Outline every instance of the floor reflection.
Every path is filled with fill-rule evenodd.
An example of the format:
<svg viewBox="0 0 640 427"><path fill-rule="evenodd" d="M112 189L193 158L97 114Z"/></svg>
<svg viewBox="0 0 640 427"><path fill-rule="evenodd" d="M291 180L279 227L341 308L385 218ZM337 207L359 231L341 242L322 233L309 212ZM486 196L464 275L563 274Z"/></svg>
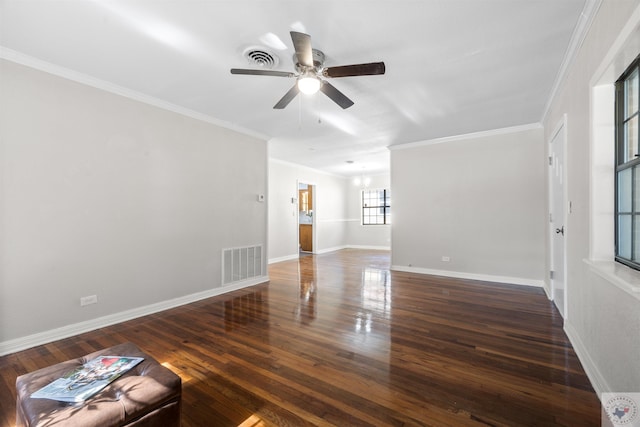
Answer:
<svg viewBox="0 0 640 427"><path fill-rule="evenodd" d="M298 304L294 312L294 316L296 320L303 324L309 324L317 317L317 269L315 257L311 255L304 255L300 257L298 265L299 293Z"/></svg>
<svg viewBox="0 0 640 427"><path fill-rule="evenodd" d="M328 257L309 255L301 255L297 263L297 287L296 304L293 310L293 317L296 323L316 328L321 334L329 327L332 331L344 330L340 336L344 343L349 345L354 353L375 356L379 361L388 357L390 324L392 304L392 284L390 271L372 263L364 267L360 265L349 268L328 268L326 264ZM351 322L345 323L341 317L345 310L351 312Z"/></svg>
<svg viewBox="0 0 640 427"><path fill-rule="evenodd" d="M373 329L374 319L389 319L391 307L391 284L389 271L375 268L366 268L362 271L361 288L361 304L362 310L355 314L355 332L370 334Z"/></svg>
<svg viewBox="0 0 640 427"><path fill-rule="evenodd" d="M224 308L225 330L230 331L239 327L243 327L258 322L266 323L269 317L268 302L268 286L243 295L231 299L224 302Z"/></svg>
<svg viewBox="0 0 640 427"><path fill-rule="evenodd" d="M364 308L375 311L377 316L388 318L391 307L391 284L389 271L375 268L364 268L362 275L362 299Z"/></svg>

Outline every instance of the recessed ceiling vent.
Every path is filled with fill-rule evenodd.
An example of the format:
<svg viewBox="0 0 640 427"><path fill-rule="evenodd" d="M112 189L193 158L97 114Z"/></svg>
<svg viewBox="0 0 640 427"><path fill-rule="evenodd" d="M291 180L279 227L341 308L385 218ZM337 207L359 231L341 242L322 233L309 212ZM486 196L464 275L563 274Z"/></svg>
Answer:
<svg viewBox="0 0 640 427"><path fill-rule="evenodd" d="M279 62L279 58L274 54L261 47L250 47L244 51L244 56L250 64L261 68L268 69L274 68Z"/></svg>

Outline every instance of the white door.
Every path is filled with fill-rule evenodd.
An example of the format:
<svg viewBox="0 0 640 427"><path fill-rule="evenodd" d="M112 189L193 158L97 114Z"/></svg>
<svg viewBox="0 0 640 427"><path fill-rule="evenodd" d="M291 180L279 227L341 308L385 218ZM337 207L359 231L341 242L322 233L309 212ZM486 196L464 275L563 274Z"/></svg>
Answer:
<svg viewBox="0 0 640 427"><path fill-rule="evenodd" d="M566 319L565 261L565 237L566 233L565 218L565 167L564 163L565 141L565 127L564 122L552 138L550 145L550 190L550 202L551 210L550 214L551 246L551 283L552 297L557 308L562 316Z"/></svg>

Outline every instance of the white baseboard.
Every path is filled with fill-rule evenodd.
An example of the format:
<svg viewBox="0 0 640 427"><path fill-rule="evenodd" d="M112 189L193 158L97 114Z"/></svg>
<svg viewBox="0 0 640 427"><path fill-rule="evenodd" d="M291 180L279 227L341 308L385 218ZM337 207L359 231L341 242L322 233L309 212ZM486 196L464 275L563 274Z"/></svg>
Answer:
<svg viewBox="0 0 640 427"><path fill-rule="evenodd" d="M544 284L543 280L528 279L515 277L499 276L471 273L421 268L392 265L391 270L396 271L400 271L421 274L433 275L464 279L483 281L518 285L538 287L544 287Z"/></svg>
<svg viewBox="0 0 640 427"><path fill-rule="evenodd" d="M576 330L572 327L570 323L565 322L564 326L564 330L572 345L576 354L582 365L584 370L592 385L598 397L601 398L602 393L613 392L600 372Z"/></svg>
<svg viewBox="0 0 640 427"><path fill-rule="evenodd" d="M299 254L297 253L295 254L289 255L281 257L276 258L272 258L268 260L268 264L271 264L286 261L299 259Z"/></svg>
<svg viewBox="0 0 640 427"><path fill-rule="evenodd" d="M353 249L377 250L382 250L389 251L391 250L390 246L383 246L363 245L347 245L346 248Z"/></svg>
<svg viewBox="0 0 640 427"><path fill-rule="evenodd" d="M6 341L0 343L0 356L24 350L29 348L101 328L187 304L269 281L269 276L261 276L229 285L152 304L77 323Z"/></svg>
<svg viewBox="0 0 640 427"><path fill-rule="evenodd" d="M344 245L346 246L341 246L323 249L312 253L315 254L322 254L336 251L344 249L354 249L377 250L385 250L390 251L391 248L387 246L380 246L358 245ZM271 264L290 260L299 259L299 254L295 254L274 258L268 259L268 264Z"/></svg>
<svg viewBox="0 0 640 427"><path fill-rule="evenodd" d="M610 388L591 357L586 347L575 330L570 323L565 322L564 330L576 353L599 399L604 392L612 392ZM428 274L449 277L513 284L540 287L544 289L546 295L550 299L549 293L544 281L509 277L465 273L419 268L399 266L392 266L391 270L423 274Z"/></svg>
<svg viewBox="0 0 640 427"><path fill-rule="evenodd" d="M314 252L316 254L322 254L336 251L348 248L348 246L344 245L342 246L340 246L322 249Z"/></svg>
<svg viewBox="0 0 640 427"><path fill-rule="evenodd" d="M378 250L390 250L390 247L377 246L357 245L343 245L341 246L331 247L314 251L314 254L323 254L337 251L347 249L355 249Z"/></svg>

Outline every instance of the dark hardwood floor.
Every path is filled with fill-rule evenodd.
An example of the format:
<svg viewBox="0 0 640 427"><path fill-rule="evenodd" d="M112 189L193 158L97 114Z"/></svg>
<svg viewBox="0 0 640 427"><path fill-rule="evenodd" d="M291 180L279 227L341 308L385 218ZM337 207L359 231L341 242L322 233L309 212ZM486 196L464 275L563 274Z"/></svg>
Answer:
<svg viewBox="0 0 640 427"><path fill-rule="evenodd" d="M389 252L380 251L346 250L274 264L269 267L270 283L219 296L16 353L0 358L0 426L15 425L15 380L18 375L126 341L134 343L181 376L183 383L183 426L446 426L485 425L504 426L597 426L600 422L600 404L562 328L562 319L541 289L420 275L389 271Z"/></svg>

